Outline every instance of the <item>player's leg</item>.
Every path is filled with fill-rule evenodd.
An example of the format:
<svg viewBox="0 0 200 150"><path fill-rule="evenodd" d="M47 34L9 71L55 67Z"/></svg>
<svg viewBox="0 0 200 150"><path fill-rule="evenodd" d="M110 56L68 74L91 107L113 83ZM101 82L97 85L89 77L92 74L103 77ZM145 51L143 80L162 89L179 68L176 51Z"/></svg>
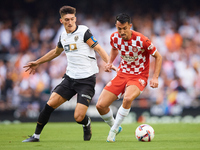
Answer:
<svg viewBox="0 0 200 150"><path fill-rule="evenodd" d="M74 116L75 119L77 123L82 125L83 127L84 136L83 134L84 141L88 141L90 140L92 135L91 126L91 120L86 114L87 110L89 106L89 104L91 100L90 98L90 100L85 97L80 96L85 94L78 94L77 104L75 109ZM92 96L91 97L92 99Z"/></svg>
<svg viewBox="0 0 200 150"><path fill-rule="evenodd" d="M61 96L58 94L54 92L51 95L49 100L44 108L41 112L38 119L37 124L36 131L35 129L35 134L37 134L37 135L41 133L44 127L47 123L49 119L52 112L58 107L65 102L66 102L66 99Z"/></svg>
<svg viewBox="0 0 200 150"><path fill-rule="evenodd" d="M126 84L126 83L123 77L121 75L121 77L117 75L115 78L114 78L106 85L101 94L96 105L96 107L101 116L102 119L111 127L112 127L114 123L114 119L112 111L109 107L114 101L118 99L119 96L123 94Z"/></svg>
<svg viewBox="0 0 200 150"><path fill-rule="evenodd" d="M112 110L109 107L114 101L118 99L118 97L116 95L105 89L104 88L100 96L96 105L96 107L102 119L111 127L112 127L114 123L114 119Z"/></svg>
<svg viewBox="0 0 200 150"><path fill-rule="evenodd" d="M77 92L70 88L72 80L66 75L64 75L62 82L58 85L57 85L53 91L53 92L50 97L49 100L42 111L41 112L38 118L37 124L34 135L27 139L21 142L38 142L39 140L40 134L42 131L44 127L48 121L51 114L54 110L66 101L71 99L76 93Z"/></svg>
<svg viewBox="0 0 200 150"><path fill-rule="evenodd" d="M124 94L123 102L122 104L118 110L114 124L111 128L110 132L109 130L109 136L108 134L107 141L110 142L115 142L115 137L121 124L126 116L128 115L131 108L131 104L134 99L140 95L140 89L135 85L131 85L127 87L126 90Z"/></svg>
<svg viewBox="0 0 200 150"><path fill-rule="evenodd" d="M78 124L82 124L83 126L83 130L84 134L83 139L84 137L84 141L88 141L90 140L92 135L91 126L91 120L86 114L88 108L89 107L85 105L80 103L77 103L74 114L74 117L76 121Z"/></svg>
<svg viewBox="0 0 200 150"><path fill-rule="evenodd" d="M94 96L95 91L94 89L96 81L96 77L97 76L93 75L89 77L84 79L76 79L74 84L73 85L73 86L75 90L78 94L77 95L77 103L74 114L74 117L77 123L82 124L84 133L84 137L83 135L85 141L89 141L90 140L92 135L91 126L91 120L86 114L88 108L93 96Z"/></svg>
<svg viewBox="0 0 200 150"><path fill-rule="evenodd" d="M126 90L124 95L123 102L121 106L118 110L116 117L116 119L115 123L112 127L111 130L117 130L118 128L121 124L126 116L128 115L131 108L132 101L139 96L146 86L147 84L147 77L139 76L140 77L134 76L127 76L128 81L127 84Z"/></svg>
<svg viewBox="0 0 200 150"><path fill-rule="evenodd" d="M51 95L49 100L43 109L40 113L40 115L39 115L36 127L35 132L31 137L21 142L38 142L40 137L40 135L44 127L47 123L49 119L52 112L58 107L66 101L67 100L58 94L54 92Z"/></svg>
<svg viewBox="0 0 200 150"><path fill-rule="evenodd" d="M80 103L77 103L74 114L74 119L75 119L77 123L85 125L87 125L88 121L88 117L87 119L86 114L88 108L89 107L85 105Z"/></svg>
<svg viewBox="0 0 200 150"><path fill-rule="evenodd" d="M128 115L131 108L131 105L132 101L140 95L140 89L135 85L131 85L127 87L125 92L124 95L123 102L119 109L118 110L116 117L115 122L111 129L112 130L117 130L118 128L121 124L126 116Z"/></svg>

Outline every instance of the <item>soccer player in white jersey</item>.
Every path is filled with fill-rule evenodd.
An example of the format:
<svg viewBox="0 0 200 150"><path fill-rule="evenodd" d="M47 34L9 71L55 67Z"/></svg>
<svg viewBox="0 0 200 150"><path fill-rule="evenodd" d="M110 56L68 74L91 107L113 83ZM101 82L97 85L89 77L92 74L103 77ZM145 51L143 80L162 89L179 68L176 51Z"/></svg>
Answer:
<svg viewBox="0 0 200 150"><path fill-rule="evenodd" d="M64 75L63 79L60 84L56 86L51 95L47 103L44 108L39 115L35 131L35 133L27 139L21 142L39 142L40 135L44 127L48 121L51 114L55 109L65 102L69 100L77 93L77 104L74 113L74 117L76 122L83 125L84 137L83 135L85 141L89 141L92 135L91 130L91 120L86 114L89 104L91 101L95 91L94 90L96 79L95 74L99 72L96 59L95 52L98 52L102 59L108 64L109 57L102 47L98 43L90 31L87 26L81 25L76 25L76 19L75 15L76 13L76 9L70 6L62 6L59 12L61 17L60 22L65 26L65 31L61 35L58 43L55 49L53 49L43 56L37 60L30 62L23 67L27 68L26 71L30 71L30 73L35 73L37 67L41 64L49 61L59 56L63 51L66 53L68 65L66 70L66 74Z"/></svg>
<svg viewBox="0 0 200 150"><path fill-rule="evenodd" d="M149 58L151 54L155 59L155 70L152 78L150 81L150 85L153 89L158 87L158 79L161 68L162 61L162 57L155 47L148 38L143 35L142 34L132 30L131 29L132 26L130 17L126 14L123 13L116 16L116 25L117 31L112 34L110 38L110 43L112 47L111 49L109 63L107 63L105 71L110 72L112 67L112 63L119 53L121 57L121 60L116 77L113 79L106 85L101 94L96 105L96 109L97 108L103 120L110 126L110 130L107 139L108 142L115 142L115 138L118 133L122 130L121 124L126 116L128 115L131 108L131 104L134 99L140 95L146 86L149 74ZM119 98L124 93L122 104L118 110L117 114L114 120L112 111L109 107L112 103Z"/></svg>

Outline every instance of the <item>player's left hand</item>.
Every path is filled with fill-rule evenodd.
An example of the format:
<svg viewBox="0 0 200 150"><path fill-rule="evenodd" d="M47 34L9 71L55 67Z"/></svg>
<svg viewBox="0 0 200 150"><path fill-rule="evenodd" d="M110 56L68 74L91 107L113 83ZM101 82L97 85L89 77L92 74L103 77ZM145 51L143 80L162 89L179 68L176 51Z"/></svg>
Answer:
<svg viewBox="0 0 200 150"><path fill-rule="evenodd" d="M159 87L158 86L158 78L152 78L150 81L150 87L155 88Z"/></svg>

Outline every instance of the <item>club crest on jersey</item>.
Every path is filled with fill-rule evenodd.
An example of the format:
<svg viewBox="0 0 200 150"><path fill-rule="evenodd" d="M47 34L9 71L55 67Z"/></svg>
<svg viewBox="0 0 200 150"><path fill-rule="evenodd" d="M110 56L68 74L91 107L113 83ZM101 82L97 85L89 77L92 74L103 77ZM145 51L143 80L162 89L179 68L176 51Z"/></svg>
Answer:
<svg viewBox="0 0 200 150"><path fill-rule="evenodd" d="M146 82L142 79L140 77L139 82L142 86L145 86Z"/></svg>
<svg viewBox="0 0 200 150"><path fill-rule="evenodd" d="M80 38L77 36L74 37L75 42Z"/></svg>
<svg viewBox="0 0 200 150"><path fill-rule="evenodd" d="M135 47L133 47L133 52L137 52L139 50Z"/></svg>

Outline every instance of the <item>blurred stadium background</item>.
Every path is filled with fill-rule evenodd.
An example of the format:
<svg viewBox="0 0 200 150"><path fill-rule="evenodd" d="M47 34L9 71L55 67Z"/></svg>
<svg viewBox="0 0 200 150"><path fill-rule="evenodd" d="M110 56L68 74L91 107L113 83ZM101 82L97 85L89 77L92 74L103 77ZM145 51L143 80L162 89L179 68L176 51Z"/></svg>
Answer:
<svg viewBox="0 0 200 150"><path fill-rule="evenodd" d="M24 72L23 66L29 61L34 60L40 57L56 46L60 34L63 29L59 21L59 8L64 5L70 5L77 8L77 24L83 24L87 25L103 48L109 53L111 47L109 44L109 38L112 32L116 31L115 24L115 15L122 12L126 12L132 17L133 29L149 37L163 57L162 69L159 80L160 84L158 89L151 89L148 84L145 90L133 103L130 115L125 121L130 122L138 121L143 122L149 121L154 122L200 122L200 21L200 1L196 0L122 0L47 0L1 0L0 3L0 122L18 120L23 122L36 121L39 113L48 99L52 89L60 82L67 66L66 57L64 53L56 59L39 67L35 75L30 75ZM99 95L103 88L107 83L115 74L115 72L107 73L103 72L103 63L101 59L98 59L98 64L101 72L97 75L96 93L87 113L94 121L101 121L95 107ZM76 104L76 95L71 101L67 102L56 110L51 116L50 121L74 121L73 116L73 111ZM112 108L115 114L121 102L121 99L113 103ZM151 60L150 79L154 68L154 60ZM120 60L119 56L114 62L117 67Z"/></svg>

